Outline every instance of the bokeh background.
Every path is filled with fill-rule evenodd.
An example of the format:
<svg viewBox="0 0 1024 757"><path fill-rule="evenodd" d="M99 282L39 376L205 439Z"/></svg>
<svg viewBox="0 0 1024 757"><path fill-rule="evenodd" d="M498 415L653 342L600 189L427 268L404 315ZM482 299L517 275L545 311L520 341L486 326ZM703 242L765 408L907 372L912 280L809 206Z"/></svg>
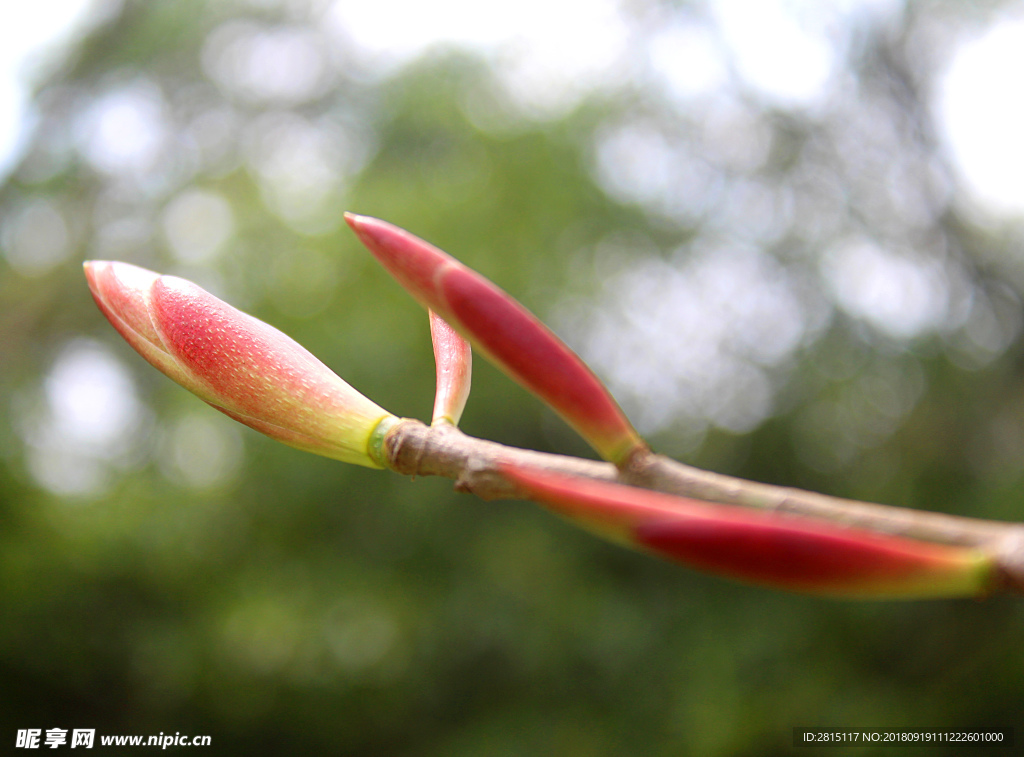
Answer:
<svg viewBox="0 0 1024 757"><path fill-rule="evenodd" d="M524 502L485 503L452 492L450 483L349 467L277 445L221 416L153 370L115 335L93 304L80 270L83 259L118 259L189 278L292 335L373 400L401 416L428 417L434 393L427 317L371 259L340 220L345 209L394 221L450 251L523 300L592 363L657 450L729 474L899 505L1010 520L1024 519L1024 110L1024 7L1009 2L553 0L507 3L290 0L111 0L4 5L0 121L0 742L24 728L96 728L99 733L212 735L214 754L487 755L761 755L790 753L793 726L1016 728L1024 739L1024 604L1017 600L846 603L758 590L690 572L601 542ZM479 359L464 429L505 443L584 456L589 449L537 402Z"/></svg>

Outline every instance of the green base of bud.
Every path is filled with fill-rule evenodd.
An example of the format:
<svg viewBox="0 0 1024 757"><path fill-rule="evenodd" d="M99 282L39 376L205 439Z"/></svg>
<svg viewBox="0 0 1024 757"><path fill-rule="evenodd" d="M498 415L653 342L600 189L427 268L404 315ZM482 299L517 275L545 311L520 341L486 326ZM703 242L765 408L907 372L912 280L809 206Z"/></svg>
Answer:
<svg viewBox="0 0 1024 757"><path fill-rule="evenodd" d="M402 419L392 415L388 415L381 419L370 435L367 447L367 453L373 462L380 468L390 468L389 461L384 446L385 440L388 434Z"/></svg>

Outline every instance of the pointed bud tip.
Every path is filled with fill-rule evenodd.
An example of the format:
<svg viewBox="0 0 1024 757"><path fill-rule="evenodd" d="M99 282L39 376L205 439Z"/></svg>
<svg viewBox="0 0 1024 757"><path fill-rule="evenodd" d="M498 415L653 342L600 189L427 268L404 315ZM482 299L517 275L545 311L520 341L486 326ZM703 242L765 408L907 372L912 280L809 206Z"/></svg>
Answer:
<svg viewBox="0 0 1024 757"><path fill-rule="evenodd" d="M110 293L114 290L121 290L137 292L147 291L157 279L162 278L159 274L132 264L118 261L96 260L91 260L83 262L83 270L91 289L96 293Z"/></svg>
<svg viewBox="0 0 1024 757"><path fill-rule="evenodd" d="M372 240L375 236L374 231L379 232L382 227L391 226L385 222L375 218L346 211L344 214L344 219L349 226L365 244L369 244L367 240Z"/></svg>
<svg viewBox="0 0 1024 757"><path fill-rule="evenodd" d="M99 277L103 272L107 270L111 264L110 261L94 260L88 260L83 262L83 271L91 290L95 291Z"/></svg>

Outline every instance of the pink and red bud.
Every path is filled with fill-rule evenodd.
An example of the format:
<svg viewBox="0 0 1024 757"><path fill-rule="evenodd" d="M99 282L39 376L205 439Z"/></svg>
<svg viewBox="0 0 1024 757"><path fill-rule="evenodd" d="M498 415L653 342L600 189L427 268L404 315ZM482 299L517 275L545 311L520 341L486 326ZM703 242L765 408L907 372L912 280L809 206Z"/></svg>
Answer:
<svg viewBox="0 0 1024 757"><path fill-rule="evenodd" d="M130 345L155 367L217 409L235 419L287 445L336 459L370 467L384 467L370 452L370 439L381 422L394 417L351 387L299 344L273 327L222 302L191 282L172 276L163 276L127 263L94 261L85 263L85 274L97 305Z"/></svg>
<svg viewBox="0 0 1024 757"><path fill-rule="evenodd" d="M855 598L917 598L983 595L994 583L993 558L975 549L936 544L836 525L815 519L697 501L628 486L546 472L505 463L500 470L532 500L616 542L656 554L688 566L749 583L801 592Z"/></svg>
<svg viewBox="0 0 1024 757"><path fill-rule="evenodd" d="M399 228L380 220L348 213L346 220L361 240L392 275L424 306L434 311L512 378L543 400L574 428L606 459L618 463L624 463L633 451L647 448L604 385L572 350L518 302L491 282L437 248Z"/></svg>

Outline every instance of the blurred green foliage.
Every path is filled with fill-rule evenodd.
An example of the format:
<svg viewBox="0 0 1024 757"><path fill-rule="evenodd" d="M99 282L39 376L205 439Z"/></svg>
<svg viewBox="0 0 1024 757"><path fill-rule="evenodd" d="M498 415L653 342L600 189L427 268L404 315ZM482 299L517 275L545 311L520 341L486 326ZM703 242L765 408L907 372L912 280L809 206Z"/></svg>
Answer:
<svg viewBox="0 0 1024 757"><path fill-rule="evenodd" d="M756 590L694 573L604 544L526 504L477 502L438 480L411 480L303 455L236 426L156 373L122 343L92 304L79 265L84 258L115 258L188 277L293 336L375 401L399 415L427 417L432 403L433 364L425 314L366 255L340 221L344 209L388 219L437 244L487 275L554 324L609 380L659 448L731 474L901 505L1016 521L1024 510L1020 228L1012 222L981 224L952 200L960 190L928 125L926 94L938 73L913 56L922 29L974 20L977 8L914 4L850 37L845 81L817 109L782 108L740 89L680 106L658 88L635 83L596 91L556 118L517 110L485 58L439 50L386 77L375 77L337 38L321 39L321 81L275 80L273 66L246 73L244 43L281 31L315 34L318 16L299 4L178 2L132 2L78 45L38 92L39 127L22 163L0 190L0 344L0 739L24 728L96 728L99 733L209 733L215 754L518 755L715 755L787 753L795 726L1019 728L1024 699L1021 602L842 603ZM853 232L939 265L940 311L909 326L898 306L888 325L850 307L827 273ZM730 370L700 390L690 361L671 373L658 359L686 354L691 326L656 327L650 312L678 302L658 286L692 274L708 292L721 259L771 274L733 292L708 323L762 324L767 331L723 334ZM534 400L480 360L463 426L468 433L520 446L588 456L588 448ZM729 407L704 413L701 390L739 407L749 393L733 376L751 376L769 399L735 421ZM699 12L700 5L639 3L632 10L639 33L654 34L652 19ZM644 157L651 135L700 159L666 166ZM756 358L789 323L798 335L779 356ZM618 176L660 173L660 191L618 183ZM645 310L621 304L626 285L650 288ZM689 169L700 182L688 209L675 191ZM788 321L757 305L772 285ZM697 397L680 410L665 398Z"/></svg>

